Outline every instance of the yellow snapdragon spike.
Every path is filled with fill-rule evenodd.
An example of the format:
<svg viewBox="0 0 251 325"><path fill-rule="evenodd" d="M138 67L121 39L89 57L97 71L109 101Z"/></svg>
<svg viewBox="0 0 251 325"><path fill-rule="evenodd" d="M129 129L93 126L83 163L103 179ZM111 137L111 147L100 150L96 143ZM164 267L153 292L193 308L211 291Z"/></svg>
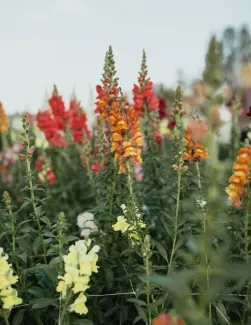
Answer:
<svg viewBox="0 0 251 325"><path fill-rule="evenodd" d="M97 263L98 259L97 253L100 249L100 246L96 245L88 252L91 245L91 239L85 240L80 240L74 245L70 246L68 255L64 256L65 275L57 277L60 279L57 288L57 292L62 292L64 297L67 293L67 292L75 294L80 293L78 297L73 304L69 308L70 313L73 311L81 315L88 312L85 303L87 299L84 293L89 287L88 284L89 283L91 274L98 271Z"/></svg>

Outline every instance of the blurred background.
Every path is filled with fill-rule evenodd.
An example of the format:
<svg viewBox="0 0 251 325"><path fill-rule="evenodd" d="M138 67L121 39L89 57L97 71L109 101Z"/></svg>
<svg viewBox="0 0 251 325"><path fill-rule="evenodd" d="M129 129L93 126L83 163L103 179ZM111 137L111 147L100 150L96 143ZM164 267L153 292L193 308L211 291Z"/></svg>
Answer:
<svg viewBox="0 0 251 325"><path fill-rule="evenodd" d="M74 88L91 121L93 117L93 104L95 100L95 87L99 82L102 71L105 52L109 45L113 46L120 84L130 96L141 63L142 49L146 50L150 75L154 83L157 94L164 99L169 107L173 100L173 92L178 83L182 86L185 104L191 109L200 107L203 96L203 85L200 81L205 64L205 58L211 38L214 34L222 45L224 64L222 68L226 98L230 95L231 89L240 83L239 73L241 65L245 64L245 71L249 71L249 61L251 57L250 14L251 4L250 0L221 2L214 0L175 0L62 0L14 0L10 1L0 0L0 98L8 115L13 115L27 111L33 114L44 107L46 98L51 94L53 83L55 83L67 104Z"/></svg>

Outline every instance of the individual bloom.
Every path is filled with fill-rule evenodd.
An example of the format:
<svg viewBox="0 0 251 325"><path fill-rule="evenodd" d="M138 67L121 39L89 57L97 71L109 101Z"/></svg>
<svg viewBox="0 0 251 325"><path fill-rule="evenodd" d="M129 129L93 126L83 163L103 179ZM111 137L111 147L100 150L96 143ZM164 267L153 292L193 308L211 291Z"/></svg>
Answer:
<svg viewBox="0 0 251 325"><path fill-rule="evenodd" d="M48 182L50 185L54 185L56 182L56 176L54 172L53 171L52 167L50 167L47 171L47 178Z"/></svg>
<svg viewBox="0 0 251 325"><path fill-rule="evenodd" d="M11 294L7 295L8 296L1 297L3 304L2 308L5 309L9 310L13 308L13 307L21 304L22 303L22 299L18 297L18 294L16 290L14 289L12 289ZM1 296L1 291L0 294Z"/></svg>
<svg viewBox="0 0 251 325"><path fill-rule="evenodd" d="M90 212L86 211L83 213L78 215L77 220L77 224L80 229L83 229L85 225L86 222L89 221L93 221L94 219L94 215Z"/></svg>
<svg viewBox="0 0 251 325"><path fill-rule="evenodd" d="M161 120L167 118L167 105L165 99L161 98L158 98L159 102L159 116Z"/></svg>
<svg viewBox="0 0 251 325"><path fill-rule="evenodd" d="M158 317L153 320L153 325L186 325L186 324L183 319L179 316L171 316L165 313L163 313L158 316Z"/></svg>
<svg viewBox="0 0 251 325"><path fill-rule="evenodd" d="M93 222L95 221L86 221L83 228L81 232L81 236L84 237L89 237L92 232L96 232L98 229L97 225Z"/></svg>
<svg viewBox="0 0 251 325"><path fill-rule="evenodd" d="M120 216L118 217L117 218L117 223L112 226L115 232L116 231L122 231L120 232L125 233L128 229L130 225L129 224L124 216Z"/></svg>
<svg viewBox="0 0 251 325"><path fill-rule="evenodd" d="M246 115L246 116L251 117L251 107L250 105L249 111Z"/></svg>
<svg viewBox="0 0 251 325"><path fill-rule="evenodd" d="M80 293L77 299L76 299L72 305L70 305L69 310L71 312L73 311L80 315L87 314L88 312L88 310L85 303L86 303L87 299L83 293L84 292Z"/></svg>
<svg viewBox="0 0 251 325"><path fill-rule="evenodd" d="M35 164L35 168L40 171L43 169L43 159L42 161L41 157L38 157Z"/></svg>
<svg viewBox="0 0 251 325"><path fill-rule="evenodd" d="M59 281L57 288L56 286L56 291L59 292L61 292L63 295L64 296L66 295L67 285L65 282L66 281L61 280L63 281Z"/></svg>
<svg viewBox="0 0 251 325"><path fill-rule="evenodd" d="M136 180L139 182L141 182L143 180L142 165L140 163L136 163L134 167Z"/></svg>
<svg viewBox="0 0 251 325"><path fill-rule="evenodd" d="M208 158L208 154L203 145L202 145L198 143L195 144L193 149L194 149L193 157L198 160L203 160Z"/></svg>
<svg viewBox="0 0 251 325"><path fill-rule="evenodd" d="M8 119L6 114L2 103L0 101L0 134L1 132L3 133L7 133L8 129Z"/></svg>
<svg viewBox="0 0 251 325"><path fill-rule="evenodd" d="M167 129L173 130L174 129L176 125L176 121L174 120L173 120L169 122L167 127L169 128Z"/></svg>
<svg viewBox="0 0 251 325"><path fill-rule="evenodd" d="M245 187L248 183L248 178L250 170L251 158L251 151L250 146L246 146L248 147L241 148L238 152L238 154L235 162L233 168L234 172L233 174L229 179L229 185L226 189L231 206L232 205L238 208L242 207L242 198L246 196L246 187Z"/></svg>

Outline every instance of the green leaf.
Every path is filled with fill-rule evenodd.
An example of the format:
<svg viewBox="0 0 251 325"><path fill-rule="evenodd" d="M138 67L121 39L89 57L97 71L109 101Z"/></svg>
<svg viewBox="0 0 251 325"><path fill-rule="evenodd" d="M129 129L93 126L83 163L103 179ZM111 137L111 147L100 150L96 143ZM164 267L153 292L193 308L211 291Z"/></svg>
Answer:
<svg viewBox="0 0 251 325"><path fill-rule="evenodd" d="M66 236L68 237L64 238L64 242L66 243L70 243L68 242L79 240L79 238L75 236Z"/></svg>
<svg viewBox="0 0 251 325"><path fill-rule="evenodd" d="M24 317L25 311L25 309L21 309L23 310L20 310L16 313L15 314L14 319L13 317L12 325L20 325L22 322Z"/></svg>
<svg viewBox="0 0 251 325"><path fill-rule="evenodd" d="M137 310L139 315L143 321L147 324L148 324L148 320L145 312L142 308L137 305L135 305L135 306Z"/></svg>
<svg viewBox="0 0 251 325"><path fill-rule="evenodd" d="M33 309L40 309L44 308L48 306L55 306L57 307L59 302L57 298L41 298L37 299L34 299L30 301L32 305Z"/></svg>
<svg viewBox="0 0 251 325"><path fill-rule="evenodd" d="M51 281L55 283L57 282L57 279L58 275L56 265L52 265L52 267L45 268L44 271Z"/></svg>
<svg viewBox="0 0 251 325"><path fill-rule="evenodd" d="M49 237L52 238L50 237L55 238L56 237L52 232L48 231L44 232L43 231L43 236L48 237Z"/></svg>
<svg viewBox="0 0 251 325"><path fill-rule="evenodd" d="M141 316L138 316L134 319L133 324L134 325L139 321L141 320Z"/></svg>
<svg viewBox="0 0 251 325"><path fill-rule="evenodd" d="M41 237L37 237L34 242L33 247L34 254L37 255L40 247L41 247L42 243L42 241Z"/></svg>
<svg viewBox="0 0 251 325"><path fill-rule="evenodd" d="M27 263L27 256L28 258L27 252L23 252L22 254L17 255L17 257L23 261L25 263Z"/></svg>
<svg viewBox="0 0 251 325"><path fill-rule="evenodd" d="M147 304L143 301L139 299L133 298L129 298L131 299L127 299L127 301L132 302L140 306L147 306Z"/></svg>
<svg viewBox="0 0 251 325"><path fill-rule="evenodd" d="M44 294L43 290L39 287L35 286L31 287L27 290L27 291L34 296L40 298L44 298Z"/></svg>
<svg viewBox="0 0 251 325"><path fill-rule="evenodd" d="M217 304L215 306L216 311L218 318L219 321L221 325L231 324L230 323L228 320L228 318L226 313L226 309L223 303L221 302L217 302Z"/></svg>
<svg viewBox="0 0 251 325"><path fill-rule="evenodd" d="M23 222L19 223L16 229L16 234L20 228L26 223L33 221L34 220L28 219L30 220L21 221Z"/></svg>
<svg viewBox="0 0 251 325"><path fill-rule="evenodd" d="M166 249L163 247L163 245L156 241L154 241L154 245L155 244L158 251L161 256L168 262L168 257Z"/></svg>
<svg viewBox="0 0 251 325"><path fill-rule="evenodd" d="M27 199L21 206L18 211L19 212L26 206L31 203L30 199Z"/></svg>
<svg viewBox="0 0 251 325"><path fill-rule="evenodd" d="M44 223L50 227L51 227L51 223L48 217L41 217L40 220L44 222Z"/></svg>

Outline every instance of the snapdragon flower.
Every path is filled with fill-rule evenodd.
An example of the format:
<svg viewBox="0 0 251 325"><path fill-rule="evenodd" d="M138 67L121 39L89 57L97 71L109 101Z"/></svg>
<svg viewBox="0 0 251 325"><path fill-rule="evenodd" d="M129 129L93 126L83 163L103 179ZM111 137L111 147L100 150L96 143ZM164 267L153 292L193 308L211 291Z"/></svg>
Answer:
<svg viewBox="0 0 251 325"><path fill-rule="evenodd" d="M127 234L130 239L134 238L137 241L141 240L140 239L140 237L138 233L138 228L142 228L142 229L146 227L146 225L142 220L141 214L139 213L136 214L136 219L131 222L128 221L127 214L127 208L125 204L123 204L122 203L121 208L123 211L124 215L122 216L118 216L117 218L117 222L113 225L112 226L115 232L116 231L121 231L122 234L128 231L128 234Z"/></svg>
<svg viewBox="0 0 251 325"><path fill-rule="evenodd" d="M13 275L13 270L11 264L8 264L7 259L8 261L8 255L3 253L3 249L4 248L0 247L0 300L2 303L2 309L12 310L13 306L18 305L22 303L22 299L18 297L18 294L16 289L12 288L12 285L16 283L18 281L18 277Z"/></svg>
<svg viewBox="0 0 251 325"><path fill-rule="evenodd" d="M87 299L84 293L89 287L90 276L94 273L98 273L98 265L97 267L98 256L97 254L101 246L95 245L90 249L91 244L91 240L78 240L74 245L70 246L68 255L63 257L64 261L65 274L58 277L60 281L59 281L56 291L62 293L63 298L69 294L74 295L79 293L78 297L75 300L69 307L69 312L74 311L80 315L85 314L89 311L88 310L85 304Z"/></svg>

